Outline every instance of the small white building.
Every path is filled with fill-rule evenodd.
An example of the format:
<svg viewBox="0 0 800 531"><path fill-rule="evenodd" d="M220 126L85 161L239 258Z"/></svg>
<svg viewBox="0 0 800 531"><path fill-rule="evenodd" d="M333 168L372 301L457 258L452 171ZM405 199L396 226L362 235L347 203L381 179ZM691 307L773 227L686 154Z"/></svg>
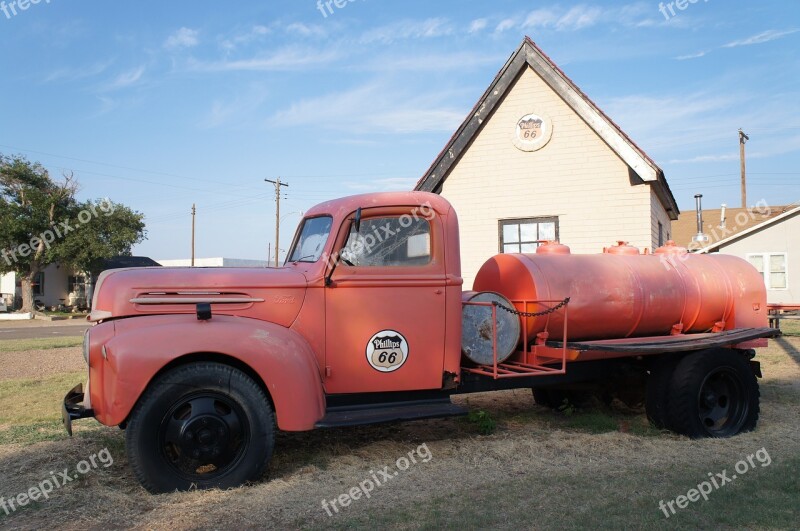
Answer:
<svg viewBox="0 0 800 531"><path fill-rule="evenodd" d="M34 300L49 308L57 308L62 305L76 305L85 306L86 296L86 277L58 264L50 264L36 276L33 287ZM14 272L0 276L0 294L9 309L17 307L21 294L21 279Z"/></svg>
<svg viewBox="0 0 800 531"><path fill-rule="evenodd" d="M264 268L269 267L269 262L262 260L240 259L231 258L218 257L214 258L196 258L194 267L221 267ZM155 260L164 267L191 267L191 259L167 259L165 260Z"/></svg>
<svg viewBox="0 0 800 531"><path fill-rule="evenodd" d="M796 207L739 232L729 237L718 241L698 251L702 253L717 252L737 256L747 260L763 275L767 291L768 302L774 304L800 304L800 207Z"/></svg>
<svg viewBox="0 0 800 531"><path fill-rule="evenodd" d="M577 253L597 253L621 239L641 248L656 248L670 239L671 221L678 218L679 209L662 171L652 159L638 146L527 37L505 65L417 185L416 189L440 194L451 202L459 215L461 231L462 272L466 289L470 287L478 270L486 259L499 252L533 253L541 240L559 240Z"/></svg>

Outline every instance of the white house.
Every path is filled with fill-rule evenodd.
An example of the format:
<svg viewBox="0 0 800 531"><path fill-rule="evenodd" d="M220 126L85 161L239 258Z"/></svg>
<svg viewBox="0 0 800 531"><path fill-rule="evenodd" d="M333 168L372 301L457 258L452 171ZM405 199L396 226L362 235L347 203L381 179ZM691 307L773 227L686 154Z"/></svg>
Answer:
<svg viewBox="0 0 800 531"><path fill-rule="evenodd" d="M499 252L534 252L540 240L559 240L577 253L596 253L620 239L642 248L656 248L670 238L671 221L678 218L679 210L661 169L527 37L500 71L491 84L415 188L441 194L453 204L459 215L461 230L462 269L466 287L470 287L479 268L487 258Z"/></svg>
<svg viewBox="0 0 800 531"><path fill-rule="evenodd" d="M86 295L86 279L84 275L76 273L70 269L63 267L58 264L50 264L41 272L36 277L33 288L34 300L39 302L48 308L74 304L85 305ZM18 303L21 296L21 280L14 272L0 276L0 295L5 301L8 308L18 307Z"/></svg>
<svg viewBox="0 0 800 531"><path fill-rule="evenodd" d="M767 289L768 302L775 304L800 304L800 207L795 207L778 215L738 232L730 237L718 241L698 251L702 253L716 252L738 256L747 260L761 272Z"/></svg>
<svg viewBox="0 0 800 531"><path fill-rule="evenodd" d="M269 262L261 260L239 259L231 258L217 257L215 258L203 258L195 259L195 267L245 267L262 268L269 267ZM157 260L158 263L165 267L191 267L191 259L168 259L166 260Z"/></svg>

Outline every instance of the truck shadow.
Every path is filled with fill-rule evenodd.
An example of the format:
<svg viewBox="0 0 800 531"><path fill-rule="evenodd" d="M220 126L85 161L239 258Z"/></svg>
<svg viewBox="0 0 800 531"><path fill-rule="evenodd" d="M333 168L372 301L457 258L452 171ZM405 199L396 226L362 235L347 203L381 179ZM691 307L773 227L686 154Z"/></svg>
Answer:
<svg viewBox="0 0 800 531"><path fill-rule="evenodd" d="M318 468L324 470L335 467L337 462L359 460L377 467L379 463L389 464L399 456L422 444L443 440L455 442L473 439L478 433L477 428L463 418L444 418L355 427L321 429L308 432L293 433L281 432L276 436L276 444L269 470L270 479L286 477L310 467Z"/></svg>
<svg viewBox="0 0 800 531"><path fill-rule="evenodd" d="M781 336L774 339L774 340L782 349L785 352L800 366L800 352L785 336Z"/></svg>

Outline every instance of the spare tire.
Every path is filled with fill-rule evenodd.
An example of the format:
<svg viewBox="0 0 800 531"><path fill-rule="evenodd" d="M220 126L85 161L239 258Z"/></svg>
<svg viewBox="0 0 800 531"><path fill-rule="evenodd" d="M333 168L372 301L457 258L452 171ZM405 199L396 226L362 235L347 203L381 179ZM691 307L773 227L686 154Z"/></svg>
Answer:
<svg viewBox="0 0 800 531"><path fill-rule="evenodd" d="M492 306L465 304L462 311L462 354L471 361L480 365L493 365L494 358L492 312ZM521 326L519 317L498 307L495 312L495 322L497 338L497 359L498 363L505 361L514 353L519 342ZM514 308L513 304L506 298L498 293L490 292L466 292L462 298L462 302L483 303L496 303L508 308Z"/></svg>

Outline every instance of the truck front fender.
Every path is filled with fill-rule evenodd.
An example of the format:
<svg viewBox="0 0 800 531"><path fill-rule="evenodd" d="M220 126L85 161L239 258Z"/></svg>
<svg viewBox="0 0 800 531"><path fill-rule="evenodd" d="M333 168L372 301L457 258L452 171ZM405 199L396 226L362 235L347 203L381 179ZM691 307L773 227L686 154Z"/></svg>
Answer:
<svg viewBox="0 0 800 531"><path fill-rule="evenodd" d="M101 327L114 326L114 336L102 345L92 345L90 359L90 397L96 418L105 425L113 426L124 422L154 377L167 368L210 355L229 359L233 365L245 365L260 379L273 403L279 429L287 431L308 431L324 416L325 400L321 377L314 353L304 338L294 331L275 324L247 318L216 315L209 321L198 321L194 315L172 315L139 317L104 323L95 328L91 335ZM107 333L96 334L100 337L111 335Z"/></svg>

